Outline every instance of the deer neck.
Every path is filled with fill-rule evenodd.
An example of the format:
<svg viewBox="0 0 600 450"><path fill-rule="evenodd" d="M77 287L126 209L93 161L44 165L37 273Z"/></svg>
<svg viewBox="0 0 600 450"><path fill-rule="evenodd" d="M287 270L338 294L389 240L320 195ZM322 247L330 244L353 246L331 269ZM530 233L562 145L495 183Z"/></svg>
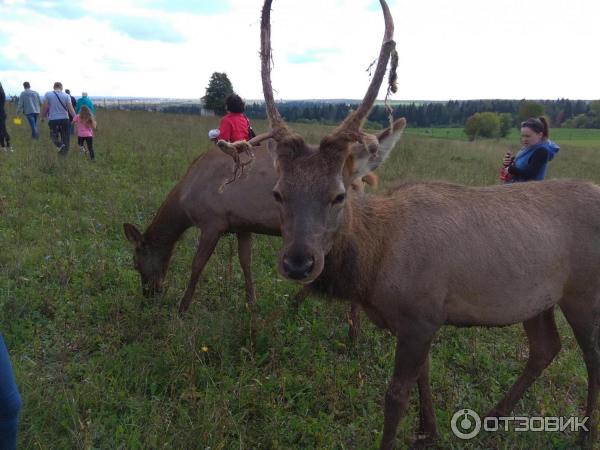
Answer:
<svg viewBox="0 0 600 450"><path fill-rule="evenodd" d="M377 267L376 261L382 253L387 209L385 203L378 201L378 197L367 195L349 196L344 214L343 223L335 236L331 250L325 257L324 267L320 276L311 284L311 288L330 296L348 300L364 297L373 283L376 272L374 268Z"/></svg>
<svg viewBox="0 0 600 450"><path fill-rule="evenodd" d="M193 224L181 206L179 199L179 191L177 187L170 192L170 193L159 209L152 222L144 233L144 237L149 246L150 246L167 258L169 257L175 244L186 230Z"/></svg>

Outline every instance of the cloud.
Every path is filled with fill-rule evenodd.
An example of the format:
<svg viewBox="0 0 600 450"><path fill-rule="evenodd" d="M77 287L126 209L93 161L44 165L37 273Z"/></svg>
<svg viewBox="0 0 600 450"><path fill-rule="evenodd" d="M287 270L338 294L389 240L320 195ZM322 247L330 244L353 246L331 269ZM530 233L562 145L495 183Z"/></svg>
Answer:
<svg viewBox="0 0 600 450"><path fill-rule="evenodd" d="M381 6L379 0L372 0L368 7L369 12L370 11L381 11ZM393 8L391 7L395 6L396 1L394 0L387 0L388 7Z"/></svg>
<svg viewBox="0 0 600 450"><path fill-rule="evenodd" d="M38 72L42 70L39 66L34 63L29 59L25 57L17 59L10 58L0 52L0 71L23 71Z"/></svg>
<svg viewBox="0 0 600 450"><path fill-rule="evenodd" d="M301 53L288 54L287 59L288 62L294 64L301 64L310 63L321 62L325 60L327 56L334 54L339 54L341 50L325 48L327 49L309 49Z"/></svg>
<svg viewBox="0 0 600 450"><path fill-rule="evenodd" d="M167 23L162 21L144 18L124 17L115 17L110 20L111 27L134 39L146 41L160 41L170 43L181 43L185 41L182 35Z"/></svg>
<svg viewBox="0 0 600 450"><path fill-rule="evenodd" d="M230 10L231 6L229 0L209 1L167 0L140 1L140 6L151 9L158 9L171 12L187 13L201 15L215 15L224 13Z"/></svg>
<svg viewBox="0 0 600 450"><path fill-rule="evenodd" d="M34 63L29 55L20 51L15 45L12 45L10 33L6 33L0 32L0 71L21 71L25 70L34 71L38 71L42 70L38 64Z"/></svg>
<svg viewBox="0 0 600 450"><path fill-rule="evenodd" d="M26 1L20 4L27 9L34 11L39 14L49 17L72 19L79 19L87 15L86 11L75 2L67 0L43 0L45 1L35 2L35 8L32 1L29 5Z"/></svg>

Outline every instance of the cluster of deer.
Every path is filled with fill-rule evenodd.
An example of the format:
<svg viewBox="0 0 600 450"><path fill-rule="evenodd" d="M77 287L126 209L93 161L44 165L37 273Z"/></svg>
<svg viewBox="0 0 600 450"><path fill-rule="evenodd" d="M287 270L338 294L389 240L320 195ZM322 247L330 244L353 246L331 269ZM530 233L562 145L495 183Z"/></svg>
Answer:
<svg viewBox="0 0 600 450"><path fill-rule="evenodd" d="M182 312L188 308L201 272L223 233L237 232L239 256L246 282L247 301L256 301L250 270L252 232L282 236L283 245L278 257L278 270L284 277L304 284L303 294L311 290L359 304L376 326L392 331L397 341L394 371L385 396L382 448L393 448L398 421L406 414L410 389L416 382L420 398L419 440L434 440L437 431L429 379L429 351L436 332L444 325L489 327L523 323L529 343L529 357L522 375L487 416L506 416L561 349L553 314L557 304L572 328L583 354L588 373L588 395L585 413L591 425L581 435L582 444L592 446L598 426L597 402L600 374L599 322L600 318L600 188L588 182L557 180L485 187L468 187L441 182L405 183L384 194L365 194L350 187L385 160L399 139L405 124L401 118L379 135L366 134L361 127L373 105L394 46L392 17L385 0L380 0L385 22L385 32L376 70L360 107L317 145L309 145L285 124L276 108L271 85L270 13L272 0L264 0L261 25L261 71L264 96L271 130L256 140L267 140L270 155L259 151L248 173L219 192L222 182L231 174L231 155L244 151L256 142L223 143L193 163L182 180L172 190L144 234L125 223L125 236L135 244L135 262L145 293L160 291L175 242L192 224L202 231L189 283L179 307Z"/></svg>

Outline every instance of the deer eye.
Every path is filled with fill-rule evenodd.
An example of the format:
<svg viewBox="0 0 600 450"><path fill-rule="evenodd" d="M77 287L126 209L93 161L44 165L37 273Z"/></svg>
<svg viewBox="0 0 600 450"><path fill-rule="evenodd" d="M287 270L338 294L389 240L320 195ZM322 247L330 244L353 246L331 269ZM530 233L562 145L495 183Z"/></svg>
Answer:
<svg viewBox="0 0 600 450"><path fill-rule="evenodd" d="M346 193L341 193L336 196L332 202L333 205L340 204L344 202L346 198Z"/></svg>
<svg viewBox="0 0 600 450"><path fill-rule="evenodd" d="M278 191L274 190L272 193L274 198L277 203L282 203L283 200L281 195Z"/></svg>

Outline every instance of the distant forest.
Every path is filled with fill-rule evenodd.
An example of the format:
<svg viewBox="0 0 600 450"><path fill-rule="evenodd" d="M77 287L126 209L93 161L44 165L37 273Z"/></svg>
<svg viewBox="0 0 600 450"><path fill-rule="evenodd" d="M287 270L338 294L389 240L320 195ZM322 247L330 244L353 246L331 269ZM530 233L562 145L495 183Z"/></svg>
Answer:
<svg viewBox="0 0 600 450"><path fill-rule="evenodd" d="M556 100L480 100L437 102L399 102L392 104L394 118L405 117L410 127L464 127L467 119L474 114L483 112L508 113L512 115L513 125L517 125L521 109L526 103L539 105L549 119L553 127L584 128L600 128L600 101L560 99ZM357 109L358 103L354 100L299 100L278 102L277 106L280 113L287 122L317 123L334 125L340 123L352 109ZM109 107L118 107L122 109L149 109L170 113L200 114L205 115L208 111L198 103L172 104L158 104L150 106L143 102L130 103L125 100ZM368 118L370 128L382 128L388 126L388 116L384 105L378 104L373 109ZM266 112L263 103L256 103L247 102L246 107L246 115L252 119L266 119Z"/></svg>
<svg viewBox="0 0 600 450"><path fill-rule="evenodd" d="M476 113L483 112L510 113L516 122L520 108L526 100L477 100L475 101L458 101L419 103L403 103L393 105L393 118L405 117L411 127L463 127L467 118ZM278 103L278 110L285 120L291 122L314 122L335 124L343 120L351 109L355 109L359 104L346 102L334 103L311 101L289 101ZM574 101L566 99L546 100L534 102L543 106L545 115L550 118L552 126L559 127L564 125L575 126L573 119L590 113L590 102L581 100ZM375 106L368 119L373 125L378 124L383 127L388 125L388 116L383 105ZM250 118L259 119L266 119L266 114L263 104L254 103L246 106L246 113ZM600 128L600 122L596 127Z"/></svg>

